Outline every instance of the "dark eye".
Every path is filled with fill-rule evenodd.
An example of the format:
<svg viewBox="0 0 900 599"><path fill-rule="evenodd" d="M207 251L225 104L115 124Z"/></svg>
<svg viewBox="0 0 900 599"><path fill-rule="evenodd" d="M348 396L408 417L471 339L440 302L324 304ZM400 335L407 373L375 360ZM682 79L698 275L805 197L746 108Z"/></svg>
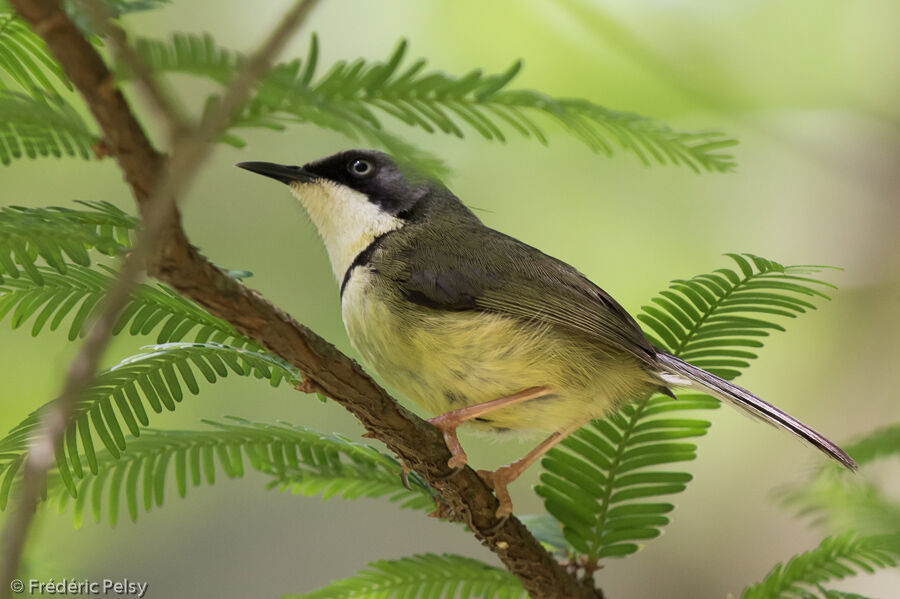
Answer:
<svg viewBox="0 0 900 599"><path fill-rule="evenodd" d="M372 172L374 168L372 164L365 160L356 160L348 163L348 169L350 173L356 176L361 177L368 175Z"/></svg>

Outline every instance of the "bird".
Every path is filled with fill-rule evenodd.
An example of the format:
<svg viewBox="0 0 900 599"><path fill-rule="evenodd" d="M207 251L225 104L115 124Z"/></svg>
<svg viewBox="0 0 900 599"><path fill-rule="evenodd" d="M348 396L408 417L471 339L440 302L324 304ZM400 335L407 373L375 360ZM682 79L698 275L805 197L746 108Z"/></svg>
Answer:
<svg viewBox="0 0 900 599"><path fill-rule="evenodd" d="M396 391L435 416L429 420L441 432L451 454L448 466L458 472L469 460L456 434L460 425L498 434L521 430L550 433L546 439L520 459L492 471L477 471L498 497L497 517L508 517L513 510L508 485L569 434L629 402L645 400L656 392L675 397L673 388L689 388L714 396L764 421L791 432L847 468L856 469L855 461L834 443L806 425L743 388L695 366L653 345L632 316L614 299L574 267L508 235L488 227L442 183L381 152L356 148L298 166L264 162L240 162L236 166L286 184L305 210L322 239L340 291L342 319L349 339L366 364Z"/></svg>

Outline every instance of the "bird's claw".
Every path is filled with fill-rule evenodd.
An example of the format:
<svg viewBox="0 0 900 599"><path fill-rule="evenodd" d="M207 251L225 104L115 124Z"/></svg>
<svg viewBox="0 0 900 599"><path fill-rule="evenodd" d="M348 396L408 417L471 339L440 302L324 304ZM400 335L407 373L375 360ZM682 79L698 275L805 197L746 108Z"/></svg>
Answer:
<svg viewBox="0 0 900 599"><path fill-rule="evenodd" d="M446 418L447 414L427 420L442 433L445 443L452 456L447 462L448 466L455 471L461 470L467 463L467 455L460 443L456 431L459 423L450 418Z"/></svg>
<svg viewBox="0 0 900 599"><path fill-rule="evenodd" d="M499 504L498 508L495 514L497 518L502 519L501 523L510 517L512 510L512 501L508 489L508 485L511 481L507 479L507 470L504 466L495 471L479 470L477 472L482 479L494 492Z"/></svg>
<svg viewBox="0 0 900 599"><path fill-rule="evenodd" d="M452 457L448 460L447 465L456 471L462 470L467 463L467 456L465 452L460 450L460 453L453 453L453 450L451 448Z"/></svg>
<svg viewBox="0 0 900 599"><path fill-rule="evenodd" d="M461 467L452 470L447 474L439 476L434 477L433 480L435 482L441 482L449 480L453 478L459 474L465 467Z"/></svg>
<svg viewBox="0 0 900 599"><path fill-rule="evenodd" d="M401 470L400 475L401 481L405 489L411 490L409 482L409 474L411 473L412 469L405 459L401 458Z"/></svg>

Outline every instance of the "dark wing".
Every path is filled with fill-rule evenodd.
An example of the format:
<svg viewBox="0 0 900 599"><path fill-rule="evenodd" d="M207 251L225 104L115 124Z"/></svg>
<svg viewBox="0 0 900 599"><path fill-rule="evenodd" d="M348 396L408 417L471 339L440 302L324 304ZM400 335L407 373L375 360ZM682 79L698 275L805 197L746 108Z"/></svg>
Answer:
<svg viewBox="0 0 900 599"><path fill-rule="evenodd" d="M398 231L399 243L379 258L378 272L394 281L408 300L430 308L446 310L472 310L501 313L569 328L594 338L601 342L628 352L650 364L655 364L656 349L645 337L637 323L614 299L571 266L513 238L483 226L455 227L441 235L438 244L410 231Z"/></svg>

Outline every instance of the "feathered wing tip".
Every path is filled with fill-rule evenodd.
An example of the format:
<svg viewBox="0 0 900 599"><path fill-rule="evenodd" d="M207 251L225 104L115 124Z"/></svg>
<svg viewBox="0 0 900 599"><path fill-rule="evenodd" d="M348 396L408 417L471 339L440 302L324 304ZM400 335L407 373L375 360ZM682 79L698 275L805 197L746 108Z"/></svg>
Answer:
<svg viewBox="0 0 900 599"><path fill-rule="evenodd" d="M773 425L787 430L815 447L850 470L856 470L858 466L854 460L838 446L817 432L786 413L744 389L665 352L659 352L656 357L668 372L663 374L667 383L692 387L700 391L710 394L747 412L752 416ZM668 375L674 375L688 379L687 381L676 381Z"/></svg>

